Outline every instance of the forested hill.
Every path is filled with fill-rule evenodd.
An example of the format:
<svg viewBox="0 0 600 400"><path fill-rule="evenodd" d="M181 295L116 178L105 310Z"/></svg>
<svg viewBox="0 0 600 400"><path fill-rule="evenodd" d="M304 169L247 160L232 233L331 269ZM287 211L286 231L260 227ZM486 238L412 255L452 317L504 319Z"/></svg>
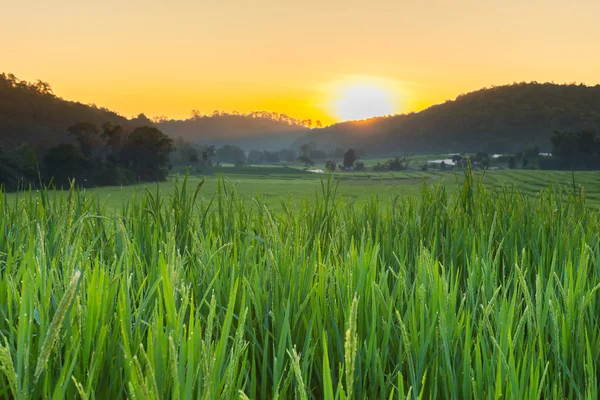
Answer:
<svg viewBox="0 0 600 400"><path fill-rule="evenodd" d="M402 151L417 152L508 152L521 150L529 144L538 144L543 152L551 148L550 138L555 130L576 131L587 129L600 131L600 86L570 85L560 85L548 83L520 83L511 85L483 89L460 96L453 100L429 108L421 112L338 124L313 132L298 140L294 145L315 142L319 148L354 147L363 149L372 155Z"/></svg>
<svg viewBox="0 0 600 400"><path fill-rule="evenodd" d="M139 126L154 125L173 138L183 137L190 142L220 145L231 144L250 148L279 150L283 147L288 147L299 137L307 133L313 121L307 120L301 121L282 114L263 112L256 112L245 114L216 112L210 115L201 115L195 112L188 120L169 120L163 118L152 121L142 114L133 119L128 119L104 108L65 100L53 94L50 84L40 81L33 83L19 80L13 74L0 74L0 147L7 149L14 148L24 143L44 147L75 140L67 135L67 129L78 122L89 122L99 126L109 121L115 125L121 125L127 133Z"/></svg>
<svg viewBox="0 0 600 400"><path fill-rule="evenodd" d="M99 126L108 121L116 124L127 125L127 119L109 110L76 102L64 100L54 95L49 84L41 81L31 83L19 80L11 74L0 74L0 147L9 148L16 147L23 143L42 146L49 146L70 140L67 134L67 128L79 122L85 121L93 123Z"/></svg>
<svg viewBox="0 0 600 400"><path fill-rule="evenodd" d="M173 137L182 137L188 141L201 144L222 145L231 144L251 149L277 150L288 147L297 139L308 133L312 124L312 120L298 120L283 114L263 111L244 114L236 113L223 113L215 112L210 115L202 115L196 112L187 120L170 120L164 119L156 122L157 126L164 132ZM317 120L317 126L321 125Z"/></svg>

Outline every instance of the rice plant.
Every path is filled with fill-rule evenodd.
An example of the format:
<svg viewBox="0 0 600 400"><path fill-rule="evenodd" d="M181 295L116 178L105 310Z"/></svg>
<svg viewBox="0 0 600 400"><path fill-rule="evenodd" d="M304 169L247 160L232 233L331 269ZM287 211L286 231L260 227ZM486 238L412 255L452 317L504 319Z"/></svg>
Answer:
<svg viewBox="0 0 600 400"><path fill-rule="evenodd" d="M0 193L0 398L181 399L249 398L254 399L385 399L598 398L600 370L600 220L598 212L586 207L584 192L563 193L550 187L532 198L512 187L488 188L469 172L456 186L423 186L419 196L398 197L392 201L376 197L361 205L345 203L336 195L336 182L324 181L315 201L304 200L296 210L285 202L277 213L259 199L245 199L223 180L215 193L204 193L202 186L190 188L184 178L170 195L151 190L137 195L117 212L109 211L96 197L74 188L63 194L49 190L24 192L10 200Z"/></svg>

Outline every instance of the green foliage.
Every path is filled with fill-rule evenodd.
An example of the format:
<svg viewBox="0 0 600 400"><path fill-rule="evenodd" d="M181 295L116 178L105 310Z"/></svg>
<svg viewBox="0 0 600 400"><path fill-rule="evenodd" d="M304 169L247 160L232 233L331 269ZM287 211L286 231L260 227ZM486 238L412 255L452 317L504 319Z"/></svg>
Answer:
<svg viewBox="0 0 600 400"><path fill-rule="evenodd" d="M300 155L297 160L301 163L304 164L305 169L309 168L315 165L314 161L309 157L304 155Z"/></svg>
<svg viewBox="0 0 600 400"><path fill-rule="evenodd" d="M552 159L540 160L540 168L545 169L555 168L556 169L596 169L600 168L600 139L596 137L596 133L592 131L568 132L562 132L556 131L551 139L552 145Z"/></svg>
<svg viewBox="0 0 600 400"><path fill-rule="evenodd" d="M158 129L150 126L136 128L133 132L128 135L125 144L121 153L121 161L127 168L134 172L138 179L144 181L161 181L166 179L168 172L168 167L169 155L173 150L173 140Z"/></svg>
<svg viewBox="0 0 600 400"><path fill-rule="evenodd" d="M407 169L410 164L410 158L406 156L402 158L398 157L388 160L382 164L378 163L373 167L373 171L381 172L384 171L403 171Z"/></svg>
<svg viewBox="0 0 600 400"><path fill-rule="evenodd" d="M75 145L65 143L52 148L45 155L43 168L47 181L52 181L52 183L58 187L70 185L70 180L75 179L76 182L83 183L87 178L89 172L92 166L90 162Z"/></svg>
<svg viewBox="0 0 600 400"><path fill-rule="evenodd" d="M240 166L247 163L247 157L243 149L236 146L230 145L226 145L217 149L215 156L217 160L221 163L229 163Z"/></svg>
<svg viewBox="0 0 600 400"><path fill-rule="evenodd" d="M25 188L31 185L36 186L39 181L39 175L37 157L33 147L26 145L22 145L12 151L2 152L0 148L0 186L10 190L14 190L18 188Z"/></svg>
<svg viewBox="0 0 600 400"><path fill-rule="evenodd" d="M457 188L423 185L419 197L402 197L391 203L374 197L364 204L346 204L337 195L339 181L322 181L316 200L275 212L259 199L246 203L233 187L220 180L209 201L199 201L206 183L192 187L184 180L168 195L148 190L112 214L93 194L75 189L63 194L45 190L23 193L13 200L0 193L0 199L0 397L29 398L397 398L598 398L599 299L600 216L587 207L583 191L566 194L548 187L535 197L525 196L514 187L490 188L468 170Z"/></svg>
<svg viewBox="0 0 600 400"><path fill-rule="evenodd" d="M354 149L349 149L344 153L343 166L347 168L353 167L357 159Z"/></svg>

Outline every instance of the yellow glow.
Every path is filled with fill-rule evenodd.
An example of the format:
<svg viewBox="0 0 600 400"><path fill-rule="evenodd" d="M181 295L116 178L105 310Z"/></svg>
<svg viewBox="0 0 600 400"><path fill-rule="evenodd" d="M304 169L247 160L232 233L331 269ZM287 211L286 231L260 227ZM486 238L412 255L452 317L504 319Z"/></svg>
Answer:
<svg viewBox="0 0 600 400"><path fill-rule="evenodd" d="M376 86L365 84L355 85L346 88L341 91L334 103L335 113L341 121L350 120L362 120L377 116L388 115L394 113L394 106L391 98L385 89Z"/></svg>
<svg viewBox="0 0 600 400"><path fill-rule="evenodd" d="M355 77L347 77L330 85L324 86L325 98L324 102L326 107L337 121L362 120L378 116L391 115L400 112L396 83L381 78L365 77Z"/></svg>
<svg viewBox="0 0 600 400"><path fill-rule="evenodd" d="M563 0L486 2L470 0L424 2L388 0L369 2L354 0L307 0L299 2L263 0L230 2L182 0L176 2L129 0L77 1L0 1L0 15L5 16L0 24L0 72L14 73L19 79L48 81L59 96L112 109L129 117L144 113L186 119L193 108L202 112L267 110L281 112L300 119L321 120L322 124L391 112L384 103L390 101L392 114L416 111L475 89L524 81L584 82L591 85L600 82L600 53L598 49L600 0L579 0L576 6ZM359 89L363 84L385 92L369 104L359 105L375 89Z"/></svg>

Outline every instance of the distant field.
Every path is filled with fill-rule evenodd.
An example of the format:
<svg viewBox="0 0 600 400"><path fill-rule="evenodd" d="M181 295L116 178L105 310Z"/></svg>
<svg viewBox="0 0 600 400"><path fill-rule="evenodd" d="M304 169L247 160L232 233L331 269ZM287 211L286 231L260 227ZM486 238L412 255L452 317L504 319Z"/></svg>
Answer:
<svg viewBox="0 0 600 400"><path fill-rule="evenodd" d="M327 175L311 173L296 168L272 167L263 166L238 169L231 167L222 168L219 173L192 172L188 179L189 183L195 186L205 177L206 181L200 193L200 197L208 201L216 192L219 177L233 183L239 194L248 198L259 197L272 208L280 209L282 199L297 205L301 200L307 197L312 199L315 191L321 190L321 180L327 180ZM426 171L376 173L371 171L367 172L335 173L333 179L339 179L338 193L348 202L363 202L373 195L377 195L383 200L392 200L398 196L418 195L424 182L428 185L446 181L450 186L463 182L463 171L449 171L431 170ZM573 192L573 176L571 172L530 170L495 170L486 172L484 181L489 187L515 186L525 194L533 196L542 189L551 185L556 185L564 192ZM105 187L86 190L92 193L98 194L101 201L106 202L109 209L114 209L130 201L136 193L140 194L147 189L155 193L157 188L156 184L147 183L124 187ZM595 208L600 208L600 172L585 172L574 173L576 190L583 188L587 196L588 205ZM168 194L174 190L176 176L167 182L159 183L158 187L161 192ZM178 179L182 179L185 173L181 172ZM14 198L15 194L10 194L9 198ZM480 170L476 175L482 175Z"/></svg>

